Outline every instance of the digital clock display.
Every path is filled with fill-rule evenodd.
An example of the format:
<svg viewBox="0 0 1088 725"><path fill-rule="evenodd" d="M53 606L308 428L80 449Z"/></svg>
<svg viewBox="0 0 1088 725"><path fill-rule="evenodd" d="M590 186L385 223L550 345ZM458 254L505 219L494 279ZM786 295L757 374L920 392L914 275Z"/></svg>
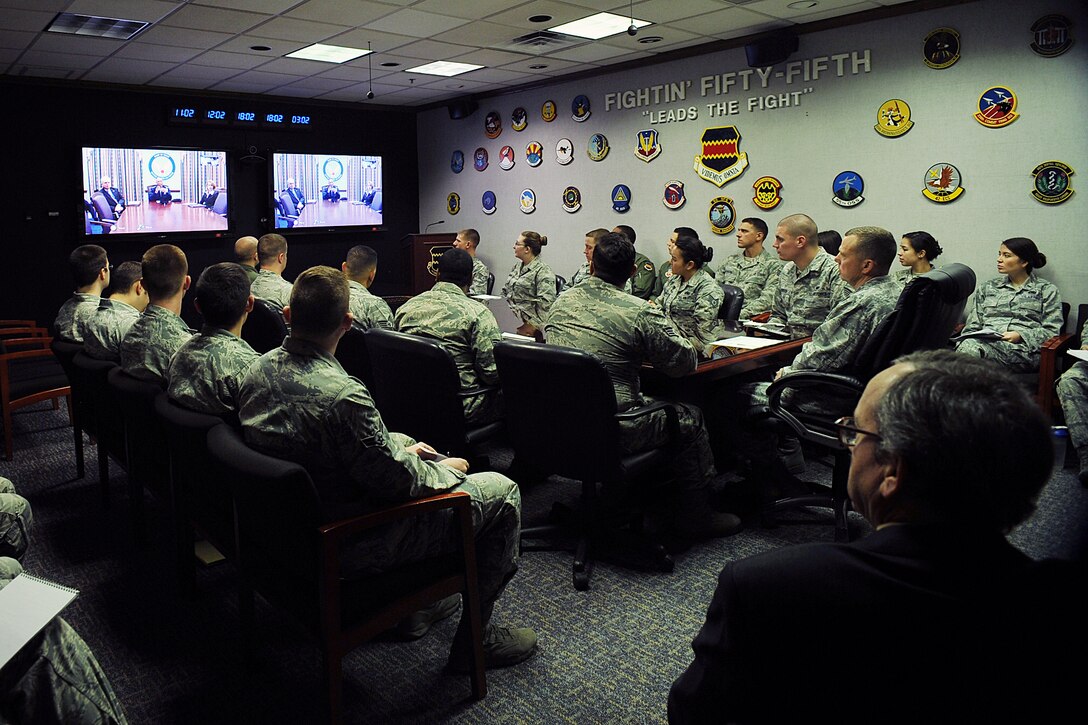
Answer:
<svg viewBox="0 0 1088 725"><path fill-rule="evenodd" d="M291 125L304 125L308 126L310 123L310 117L308 116L292 115L291 120Z"/></svg>
<svg viewBox="0 0 1088 725"><path fill-rule="evenodd" d="M242 124L257 123L257 118L256 113L251 111L238 111L235 116L235 121Z"/></svg>
<svg viewBox="0 0 1088 725"><path fill-rule="evenodd" d="M168 112L167 123L185 125L197 123L199 116L196 108L191 107L171 107Z"/></svg>
<svg viewBox="0 0 1088 725"><path fill-rule="evenodd" d="M265 122L271 124L280 124L284 122L284 115L277 113L267 113L264 119Z"/></svg>
<svg viewBox="0 0 1088 725"><path fill-rule="evenodd" d="M204 119L206 123L219 125L228 123L228 116L226 110L216 109L206 109Z"/></svg>

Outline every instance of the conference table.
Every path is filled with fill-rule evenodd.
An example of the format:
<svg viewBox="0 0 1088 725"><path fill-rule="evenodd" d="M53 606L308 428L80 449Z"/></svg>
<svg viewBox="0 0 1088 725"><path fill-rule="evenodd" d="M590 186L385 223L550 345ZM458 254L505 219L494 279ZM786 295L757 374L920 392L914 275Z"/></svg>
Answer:
<svg viewBox="0 0 1088 725"><path fill-rule="evenodd" d="M127 205L114 226L111 233L143 233L228 230L228 219L203 206L190 206L186 203L180 202L165 204L147 202Z"/></svg>
<svg viewBox="0 0 1088 725"><path fill-rule="evenodd" d="M382 212L373 209L359 202L343 199L339 201L328 201L324 200L308 201L295 221L294 227L329 227L352 226L378 226L382 224Z"/></svg>

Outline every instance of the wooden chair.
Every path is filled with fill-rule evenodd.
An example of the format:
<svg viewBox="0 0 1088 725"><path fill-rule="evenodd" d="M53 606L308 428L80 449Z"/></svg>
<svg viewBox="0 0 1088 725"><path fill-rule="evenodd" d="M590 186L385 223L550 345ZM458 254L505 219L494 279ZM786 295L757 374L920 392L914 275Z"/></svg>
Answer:
<svg viewBox="0 0 1088 725"><path fill-rule="evenodd" d="M1066 353L1071 349L1076 349L1080 347L1081 336L1088 318L1088 304L1079 304L1074 332L1064 332L1049 339L1043 346L1041 350L1036 399L1042 411L1054 420L1060 419L1056 390L1057 381L1073 361Z"/></svg>
<svg viewBox="0 0 1088 725"><path fill-rule="evenodd" d="M69 381L49 346L53 338L46 336L43 328L7 328L7 331L32 329L41 331L28 336L5 337L0 343L0 404L4 434L5 460L11 460L13 455L13 441L12 414L15 410L47 400L52 401L53 409L59 409L59 399L67 399L70 421L73 417Z"/></svg>

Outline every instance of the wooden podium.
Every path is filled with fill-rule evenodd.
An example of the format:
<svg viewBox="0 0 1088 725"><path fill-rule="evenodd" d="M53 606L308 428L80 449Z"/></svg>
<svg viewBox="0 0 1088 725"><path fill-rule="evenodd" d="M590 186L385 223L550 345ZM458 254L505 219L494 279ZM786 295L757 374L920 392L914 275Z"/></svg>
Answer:
<svg viewBox="0 0 1088 725"><path fill-rule="evenodd" d="M402 258L408 259L408 265L409 295L416 295L432 288L435 282L437 262L442 253L451 248L456 238L456 233L445 233L441 234L408 234L401 239Z"/></svg>

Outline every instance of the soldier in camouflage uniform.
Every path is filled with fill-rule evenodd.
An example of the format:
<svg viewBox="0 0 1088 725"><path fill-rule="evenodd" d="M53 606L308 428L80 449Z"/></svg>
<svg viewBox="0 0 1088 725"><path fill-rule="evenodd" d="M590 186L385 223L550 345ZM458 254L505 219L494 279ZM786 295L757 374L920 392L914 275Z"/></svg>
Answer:
<svg viewBox="0 0 1088 725"><path fill-rule="evenodd" d="M158 383L165 388L170 360L181 345L192 336L192 332L180 317L182 300L190 285L187 262L184 252L173 244L154 245L142 257L142 283L149 296L149 304L120 343L120 365L125 372L138 379Z"/></svg>
<svg viewBox="0 0 1088 725"><path fill-rule="evenodd" d="M548 343L583 350L600 358L613 381L618 409L622 411L647 404L651 401L640 393L639 369L645 360L669 375L680 376L695 370L697 355L691 344L670 324L659 307L621 291L621 284L634 273L634 248L622 234L612 233L599 240L592 255L593 276L555 301L544 330ZM672 471L678 488L673 504L671 531L679 540L732 534L740 528L740 522L734 515L713 513L707 502L709 484L716 472L701 412L696 407L677 403L679 433ZM622 423L622 442L625 452L635 452L659 445L667 440L664 415L660 410L641 419Z"/></svg>
<svg viewBox="0 0 1088 725"><path fill-rule="evenodd" d="M701 355L709 356L709 344L720 337L718 315L724 296L723 290L705 271L704 265L713 258L713 250L706 247L698 239L680 235L672 246L671 261L673 276L665 285L662 293L657 301L668 319Z"/></svg>
<svg viewBox="0 0 1088 725"><path fill-rule="evenodd" d="M607 229L599 228L587 232L585 236L584 251L585 260L576 272L571 277L567 289L571 288L590 277L590 260L592 256L593 250L598 240L609 233Z"/></svg>
<svg viewBox="0 0 1088 725"><path fill-rule="evenodd" d="M459 231L453 245L456 248L466 251L472 258L472 281L467 294L474 295L489 294L488 285L490 273L486 265L478 258L476 253L480 240L480 236L477 230L469 228Z"/></svg>
<svg viewBox="0 0 1088 725"><path fill-rule="evenodd" d="M841 278L834 258L822 250L818 243L818 232L815 222L805 214L797 214L782 219L777 226L774 246L780 257L787 262L780 270L769 322L785 326L793 339L808 337L826 318L830 310L852 291Z"/></svg>
<svg viewBox="0 0 1088 725"><path fill-rule="evenodd" d="M204 319L204 327L181 346L171 361L168 372L167 393L171 400L186 408L202 413L221 416L236 413L238 406L238 390L248 368L260 356L240 336L242 327L253 305L248 276L237 264L226 262L210 266L203 271L196 285L195 306Z"/></svg>
<svg viewBox="0 0 1088 725"><path fill-rule="evenodd" d="M499 473L467 474L468 462L459 458L434 459L434 450L401 434L388 432L365 385L345 372L333 355L340 338L350 327L348 284L341 273L328 267L314 267L298 275L287 314L293 328L282 347L272 350L252 365L241 386L239 416L246 441L256 449L304 465L312 478L325 513L329 521L456 489L471 494L483 620L488 623L496 599L515 572L520 532L520 493L515 483ZM454 521L446 514L402 520L359 538L345 555L345 571L379 571L438 554L454 546ZM536 635L530 630L486 626L485 657L488 666L510 665L529 657L536 647ZM463 617L451 651L450 667L465 672L470 654L467 618Z"/></svg>
<svg viewBox="0 0 1088 725"><path fill-rule="evenodd" d="M261 236L258 245L258 255L260 262L260 268L251 286L251 292L255 298L266 301L281 311L289 302L292 284L283 279L282 275L287 263L287 241L282 235L271 233Z"/></svg>
<svg viewBox="0 0 1088 725"><path fill-rule="evenodd" d="M901 268L892 275L895 280L900 286L904 286L912 280L915 276L929 272L935 268L932 262L943 251L935 238L929 233L922 231L905 233L901 239L898 258Z"/></svg>
<svg viewBox="0 0 1088 725"><path fill-rule="evenodd" d="M370 293L369 288L374 283L377 267L377 254L370 246L358 245L349 250L347 257L341 268L348 280L350 291L349 309L353 316L355 326L364 331L373 327L384 329L393 329L393 317L391 309L385 300Z"/></svg>
<svg viewBox="0 0 1088 725"><path fill-rule="evenodd" d="M130 261L121 264L111 274L111 293L108 299L103 299L94 315L86 319L82 328L85 353L92 358L120 363L120 343L148 304L148 298L141 281L142 272L141 263Z"/></svg>
<svg viewBox="0 0 1088 725"><path fill-rule="evenodd" d="M523 323L518 329L519 334L531 336L542 330L549 309L556 299L557 291L557 282L555 274L539 257L542 247L547 244L547 238L531 230L521 234L514 246L514 252L519 261L512 269L502 289L502 294L512 311Z"/></svg>
<svg viewBox="0 0 1088 725"><path fill-rule="evenodd" d="M741 289L744 295L744 301L739 317L745 319L770 311L777 287L778 274L781 270L781 262L776 254L763 246L768 230L766 223L761 219L752 217L742 220L737 229L737 240L741 253L727 257L718 267L716 281L721 285L732 285Z"/></svg>
<svg viewBox="0 0 1088 725"><path fill-rule="evenodd" d="M1057 393L1061 404L1071 440L1078 454L1079 462L1079 477L1082 483L1088 485L1088 362L1078 361L1063 374L1057 383ZM1082 350L1088 350L1088 325L1081 334L1080 346Z"/></svg>
<svg viewBox="0 0 1088 725"><path fill-rule="evenodd" d="M653 293L657 277L654 265L646 255L639 253L636 248L635 259L636 273L625 284L624 291L642 299L649 299ZM636 242L636 234L633 228L627 225L617 225L611 232L624 235L633 246Z"/></svg>
<svg viewBox="0 0 1088 725"><path fill-rule="evenodd" d="M12 481L0 475L0 556L19 558L25 553L30 541L30 530L33 518L29 502L16 491Z"/></svg>
<svg viewBox="0 0 1088 725"><path fill-rule="evenodd" d="M1031 372L1039 369L1041 346L1051 337L1060 333L1063 323L1061 295L1055 285L1037 276L1033 271L1046 265L1046 258L1031 239L1011 238L1000 245L997 270L1005 276L992 279L976 290L972 310L963 329L964 334L986 329L1002 334L1001 340L963 339L957 343L956 351L994 360L1014 372Z"/></svg>
<svg viewBox="0 0 1088 725"><path fill-rule="evenodd" d="M260 264L258 254L258 248L259 240L253 236L243 236L237 240L234 247L234 251L237 263L241 265L246 272L247 276L251 283L255 280L258 275L258 269Z"/></svg>
<svg viewBox="0 0 1088 725"><path fill-rule="evenodd" d="M97 312L103 290L110 284L110 267L105 249L100 246L91 244L78 247L69 255L69 264L76 289L72 297L63 304L59 311L54 323L57 336L65 340L78 343L83 342L82 327L86 319Z"/></svg>
<svg viewBox="0 0 1088 725"><path fill-rule="evenodd" d="M664 290L664 286L673 276L671 265L671 257L673 246L680 235L698 239L698 233L692 228L683 226L674 228L667 242L667 247L670 257L660 264L657 268L656 276L651 295L649 299L654 300L660 297Z"/></svg>
<svg viewBox="0 0 1088 725"><path fill-rule="evenodd" d="M499 381L493 353L494 343L501 341L501 332L494 316L489 309L466 296L466 291L471 283L472 259L461 249L449 249L438 260L438 280L433 288L405 302L396 312L395 325L398 331L434 339L453 356L458 372L462 391L486 385L496 385ZM497 418L500 413L497 391L462 399L466 420L481 422Z"/></svg>

